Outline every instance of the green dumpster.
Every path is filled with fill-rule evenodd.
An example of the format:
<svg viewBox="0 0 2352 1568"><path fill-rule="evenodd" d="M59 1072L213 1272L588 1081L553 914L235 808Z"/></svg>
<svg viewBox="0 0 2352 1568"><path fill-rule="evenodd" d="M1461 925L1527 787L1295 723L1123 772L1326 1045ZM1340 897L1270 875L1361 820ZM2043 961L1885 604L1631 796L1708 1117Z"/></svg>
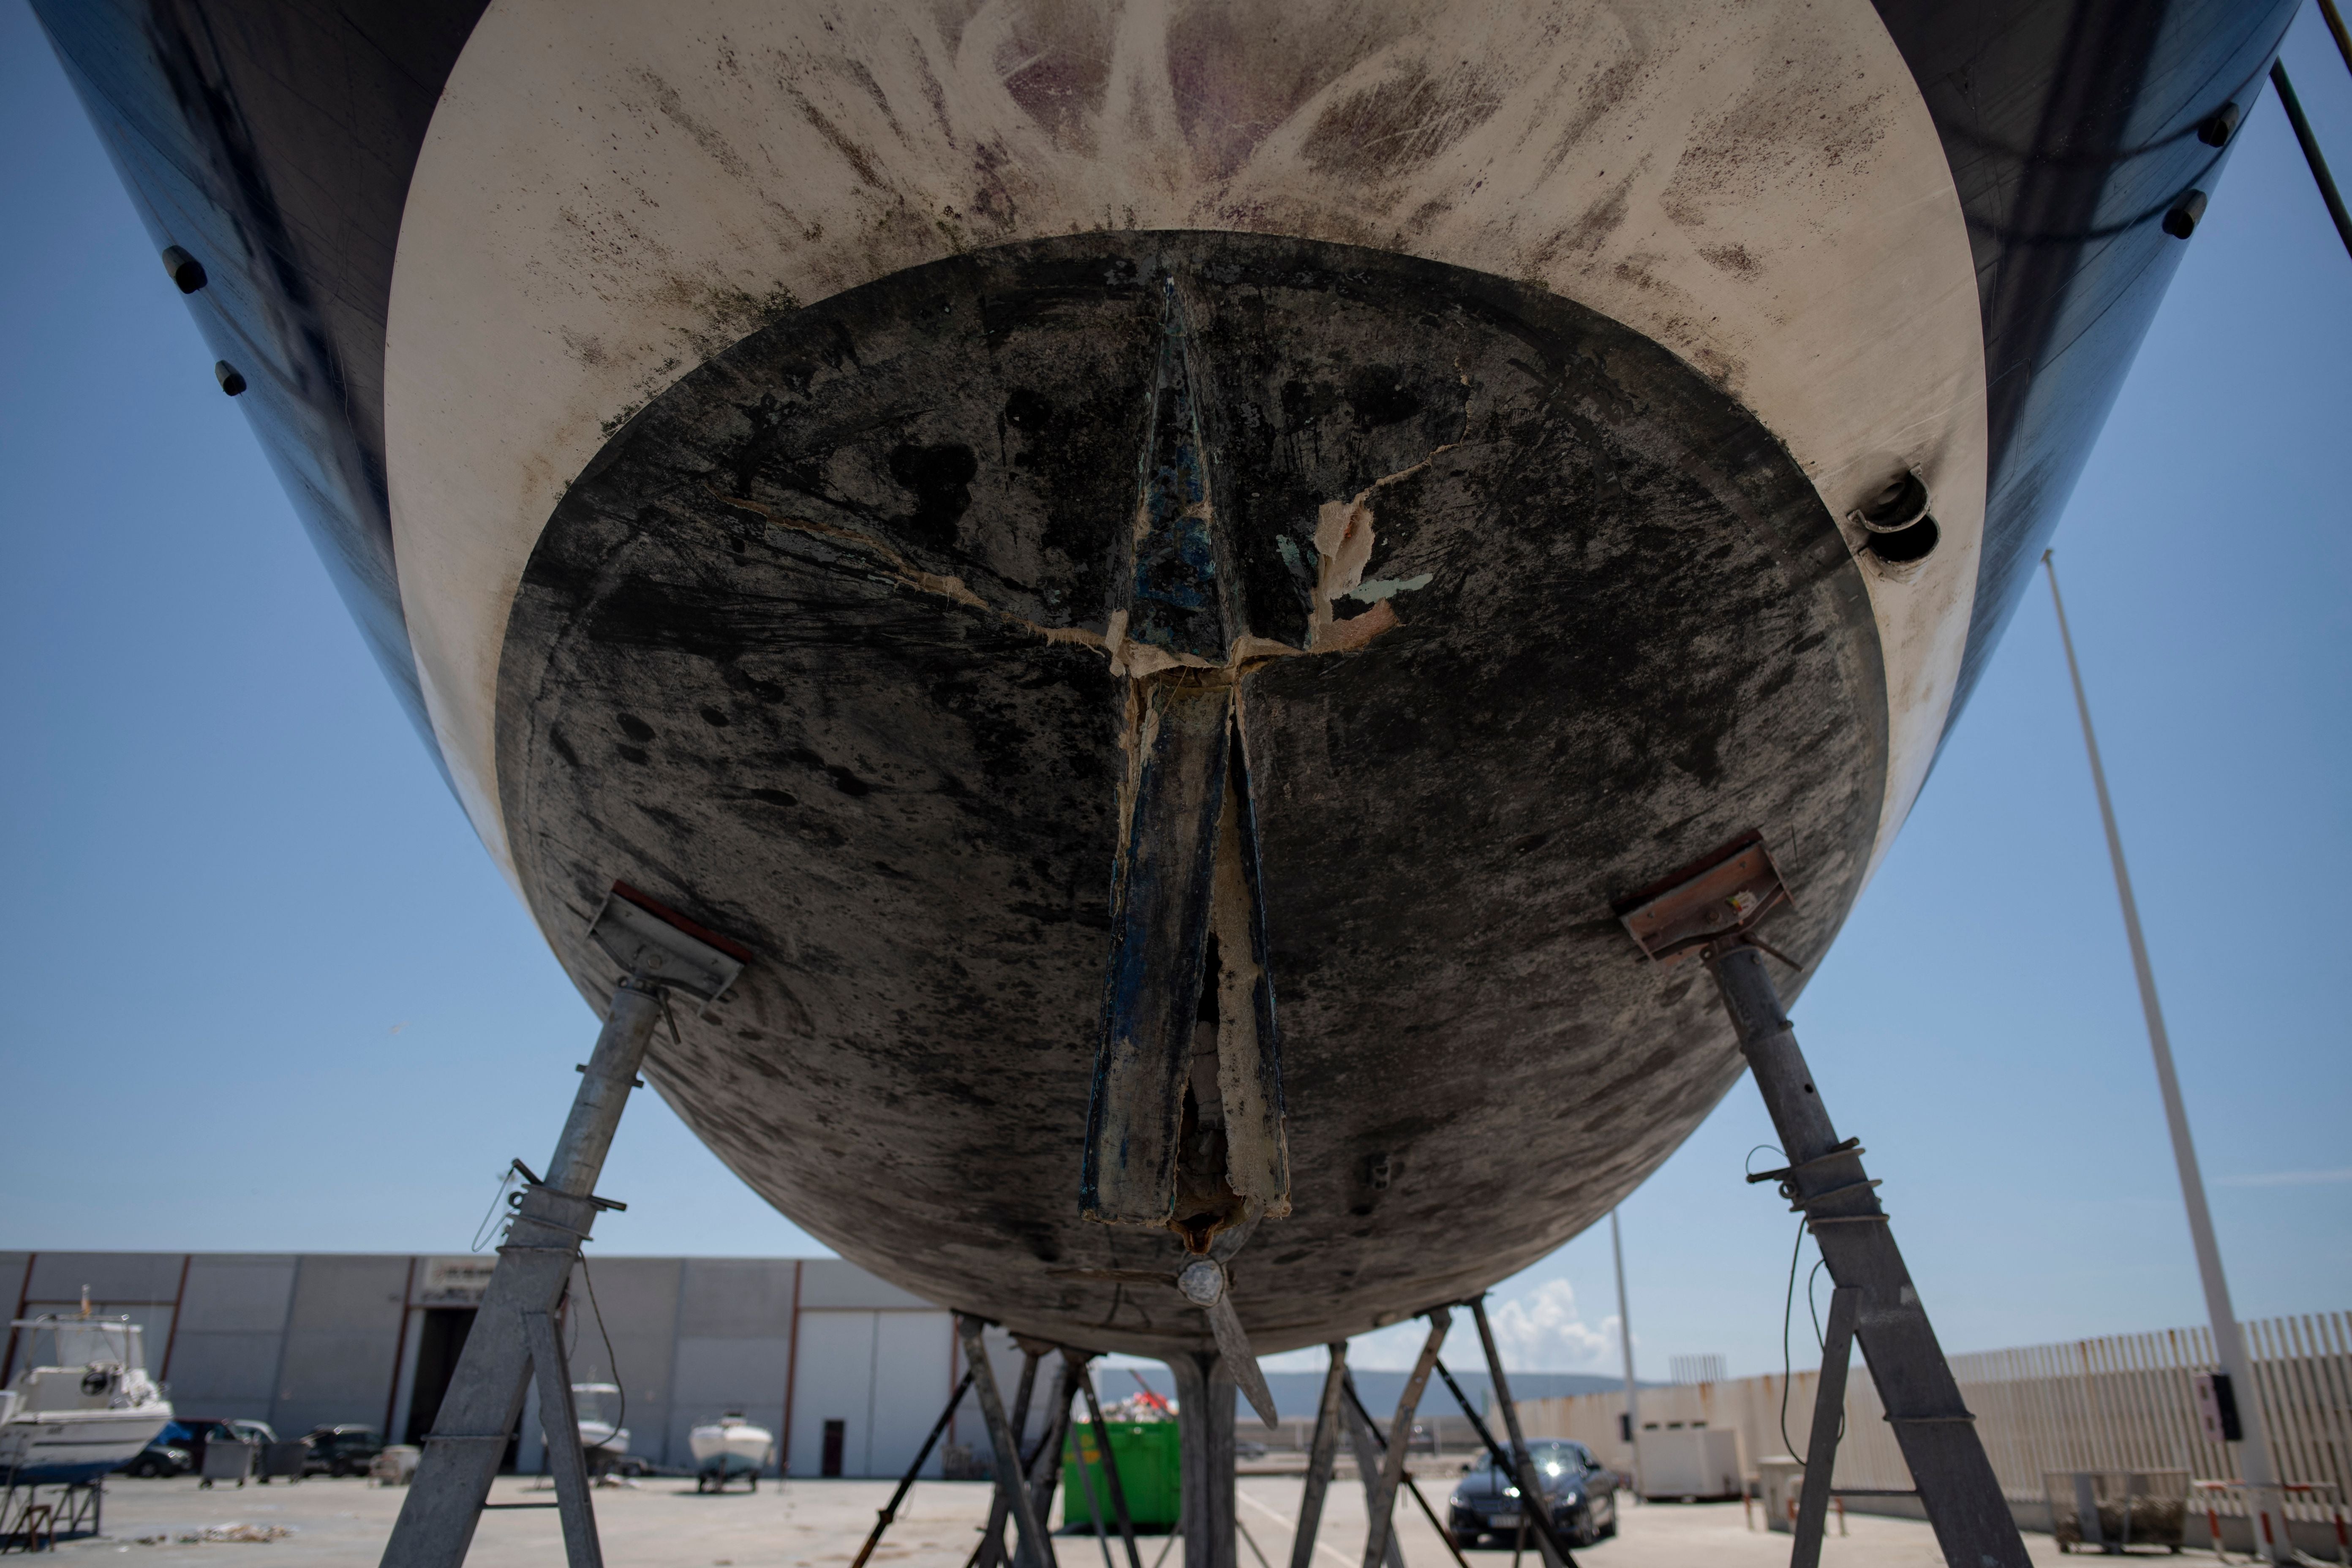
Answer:
<svg viewBox="0 0 2352 1568"><path fill-rule="evenodd" d="M1173 1421L1108 1422L1105 1425L1130 1520L1138 1531L1170 1531L1177 1523L1180 1495L1180 1447L1178 1424ZM1117 1534L1117 1520L1092 1426L1074 1422L1066 1443L1062 1483L1064 1527L1092 1532L1097 1509L1106 1531ZM1095 1507L1088 1508L1089 1488Z"/></svg>

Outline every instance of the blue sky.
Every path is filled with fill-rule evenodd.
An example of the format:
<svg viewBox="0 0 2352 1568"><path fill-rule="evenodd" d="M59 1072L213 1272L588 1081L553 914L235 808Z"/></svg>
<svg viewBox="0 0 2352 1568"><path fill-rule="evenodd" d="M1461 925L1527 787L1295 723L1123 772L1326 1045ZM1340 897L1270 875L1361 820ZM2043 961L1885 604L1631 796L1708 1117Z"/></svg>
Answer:
<svg viewBox="0 0 2352 1568"><path fill-rule="evenodd" d="M0 26L0 957L9 1001L0 1033L0 1247L463 1251L508 1156L543 1157L595 1024L476 842L344 614L27 12L4 0ZM2352 446L2352 275L2273 99L2260 100L2058 534L2059 560L2241 1315L2352 1308L2352 1079L2337 900L2352 883L2352 536L2340 466ZM1795 1016L1841 1129L1861 1137L1946 1345L1965 1350L2196 1322L2202 1312L2110 878L2046 594L2038 585L2011 629L1903 837ZM1739 1171L1770 1128L1745 1083L1623 1210L1636 1343L1647 1376L1675 1352L1722 1352L1737 1373L1775 1368L1792 1220ZM821 1249L737 1184L656 1100L644 1096L625 1122L603 1187L632 1205L599 1223L605 1252L765 1255ZM1500 1288L1515 1360L1567 1371L1613 1365L1614 1306L1605 1225ZM2322 138L2352 174L2352 80L2308 14L2286 53Z"/></svg>

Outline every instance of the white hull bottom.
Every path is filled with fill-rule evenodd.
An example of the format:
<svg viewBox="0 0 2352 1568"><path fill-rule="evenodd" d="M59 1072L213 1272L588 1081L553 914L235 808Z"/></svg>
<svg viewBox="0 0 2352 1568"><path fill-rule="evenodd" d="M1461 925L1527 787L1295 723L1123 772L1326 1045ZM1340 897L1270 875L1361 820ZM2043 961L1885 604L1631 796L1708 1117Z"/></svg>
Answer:
<svg viewBox="0 0 2352 1568"><path fill-rule="evenodd" d="M60 1484L89 1480L107 1474L138 1455L163 1428L172 1416L169 1405L160 1404L121 1410L59 1411L30 1414L0 1426L0 1476L22 1484Z"/></svg>
<svg viewBox="0 0 2352 1568"><path fill-rule="evenodd" d="M690 1434L690 1447L698 1470L716 1471L730 1476L754 1474L765 1467L773 1449L773 1436L763 1428L746 1426L696 1427Z"/></svg>

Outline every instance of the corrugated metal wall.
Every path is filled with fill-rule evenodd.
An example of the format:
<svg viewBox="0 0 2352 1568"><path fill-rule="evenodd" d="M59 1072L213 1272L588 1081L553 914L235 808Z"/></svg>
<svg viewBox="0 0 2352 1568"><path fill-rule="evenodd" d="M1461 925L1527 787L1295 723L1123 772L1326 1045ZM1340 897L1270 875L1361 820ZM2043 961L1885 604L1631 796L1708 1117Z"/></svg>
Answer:
<svg viewBox="0 0 2352 1568"><path fill-rule="evenodd" d="M2234 1477L2231 1455L2201 1434L2193 1386L2194 1374L2212 1368L2210 1331L2201 1326L1951 1356L1951 1367L2004 1491L2013 1504L2029 1510L2045 1503L2045 1473L2091 1469L2179 1469L2205 1479ZM2286 1510L2298 1523L2332 1526L2336 1506L2352 1491L2352 1313L2335 1312L2245 1322L2272 1450L2284 1480L2316 1489L2294 1496ZM1786 1380L1776 1374L1639 1392L1642 1422L1734 1427L1740 1432L1743 1465L1752 1474L1759 1458L1790 1451L1780 1433L1784 1398L1787 1433L1801 1447L1810 1429L1818 1371L1803 1371ZM1859 1354L1849 1373L1845 1433L1835 1458L1834 1480L1840 1487L1906 1489L1913 1483ZM1528 1432L1580 1439L1613 1463L1631 1465L1618 1434L1622 1393L1520 1402ZM2240 1498L2225 1493L2213 1500L2225 1517L2243 1513Z"/></svg>
<svg viewBox="0 0 2352 1568"><path fill-rule="evenodd" d="M565 1331L574 1382L621 1384L633 1452L667 1468L690 1465L689 1429L732 1410L773 1431L793 1475L817 1475L826 1422L844 1423L843 1474L895 1477L910 1462L962 1369L948 1313L842 1260L604 1258L576 1272ZM142 1324L147 1361L183 1415L267 1420L284 1436L338 1422L371 1425L400 1439L409 1426L428 1315L475 1304L490 1257L0 1252L0 1297L22 1316L79 1310L85 1286L95 1311ZM518 1464L536 1469L541 1452L535 1394L525 1409ZM1009 1392L1021 1359L1007 1339L992 1334L992 1358ZM948 1440L984 1448L975 1409L964 1409ZM24 1348L12 1332L0 1378L13 1376Z"/></svg>

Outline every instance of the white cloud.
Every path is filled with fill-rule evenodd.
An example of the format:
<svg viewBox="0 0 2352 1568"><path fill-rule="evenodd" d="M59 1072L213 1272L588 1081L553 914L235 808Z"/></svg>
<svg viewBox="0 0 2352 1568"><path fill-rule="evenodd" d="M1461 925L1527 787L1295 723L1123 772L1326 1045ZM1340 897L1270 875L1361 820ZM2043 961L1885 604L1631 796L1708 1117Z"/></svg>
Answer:
<svg viewBox="0 0 2352 1568"><path fill-rule="evenodd" d="M1489 1304L1488 1315L1506 1369L1530 1371L1591 1371L1603 1369L1617 1341L1618 1321L1612 1314L1597 1326L1586 1324L1580 1315L1572 1286L1565 1279L1551 1279L1499 1304Z"/></svg>
<svg viewBox="0 0 2352 1568"><path fill-rule="evenodd" d="M1506 1299L1489 1299L1488 1315L1507 1371L1606 1371L1614 1365L1617 1353L1617 1319L1612 1315L1592 1326L1580 1319L1572 1286L1563 1279L1539 1283ZM1349 1342L1350 1364L1365 1370L1402 1371L1412 1368L1427 1337L1427 1322L1418 1317L1359 1337ZM1484 1358L1468 1312L1456 1310L1445 1347L1447 1364L1457 1372L1482 1370ZM1323 1351L1316 1347L1265 1359L1268 1370L1320 1370L1326 1363Z"/></svg>
<svg viewBox="0 0 2352 1568"><path fill-rule="evenodd" d="M1538 1283L1507 1298L1489 1298L1487 1312L1507 1370L1534 1372L1614 1371L1619 1363L1618 1318L1612 1314L1591 1325L1581 1320L1572 1286L1564 1279ZM1426 1320L1414 1318L1355 1337L1349 1344L1349 1365L1367 1371L1409 1371L1427 1340ZM1458 1373L1483 1371L1486 1363L1467 1310L1455 1310L1444 1353L1449 1368ZM1328 1364L1327 1351L1318 1345L1260 1358L1265 1372L1321 1372ZM1156 1364L1115 1356L1110 1363Z"/></svg>

